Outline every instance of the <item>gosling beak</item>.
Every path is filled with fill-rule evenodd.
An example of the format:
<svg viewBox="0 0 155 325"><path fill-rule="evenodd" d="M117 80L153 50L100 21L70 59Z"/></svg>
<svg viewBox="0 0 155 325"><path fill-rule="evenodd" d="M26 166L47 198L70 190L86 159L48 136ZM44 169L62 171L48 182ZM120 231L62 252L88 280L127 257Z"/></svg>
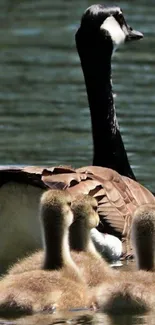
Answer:
<svg viewBox="0 0 155 325"><path fill-rule="evenodd" d="M131 41L138 40L143 38L143 34L141 32L134 30L129 26L128 25L126 26L127 30L125 42L126 40L126 42Z"/></svg>

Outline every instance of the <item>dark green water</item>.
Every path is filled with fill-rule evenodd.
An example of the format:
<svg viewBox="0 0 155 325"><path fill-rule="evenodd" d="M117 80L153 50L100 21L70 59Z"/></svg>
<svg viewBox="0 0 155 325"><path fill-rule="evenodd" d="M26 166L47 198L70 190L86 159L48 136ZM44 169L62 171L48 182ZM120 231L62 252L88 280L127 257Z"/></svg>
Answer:
<svg viewBox="0 0 155 325"><path fill-rule="evenodd" d="M88 6L99 1L73 0L0 0L0 164L26 164L45 165L68 164L75 167L92 164L92 142L90 116L82 73L74 42L74 35L83 12ZM106 1L106 4L118 4L123 10L130 25L144 33L145 37L142 41L121 48L115 55L113 61L113 82L116 95L116 106L119 123L128 155L136 176L142 183L155 191L155 57L155 4L153 0L138 0L136 1ZM69 316L69 323L102 324L146 324L151 322L147 317L131 318L125 316L118 320L113 320L103 315L78 320L73 316ZM46 324L46 319L31 321L38 324ZM47 324L51 324L55 321L51 319ZM27 320L23 320L26 325Z"/></svg>
<svg viewBox="0 0 155 325"><path fill-rule="evenodd" d="M77 166L92 164L92 143L90 117L83 77L75 46L74 35L84 9L96 1L77 0L71 1L55 0L0 0L0 164L45 164L49 165L66 164ZM113 77L114 89L117 95L116 100L117 115L130 161L137 177L141 182L150 188L155 190L155 146L154 142L155 136L154 126L155 120L155 76L155 5L153 1L144 1L118 1L131 25L144 33L145 37L142 41L128 45L117 52L113 60ZM105 3L116 3L111 0Z"/></svg>

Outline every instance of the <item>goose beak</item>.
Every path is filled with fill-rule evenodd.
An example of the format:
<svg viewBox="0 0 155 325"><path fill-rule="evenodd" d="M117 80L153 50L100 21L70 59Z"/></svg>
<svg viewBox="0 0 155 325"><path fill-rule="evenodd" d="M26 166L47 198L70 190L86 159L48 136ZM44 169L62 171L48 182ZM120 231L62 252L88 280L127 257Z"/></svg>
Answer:
<svg viewBox="0 0 155 325"><path fill-rule="evenodd" d="M143 38L143 34L141 32L134 30L129 26L127 26L127 30L128 34L127 32L126 37L125 41L127 42L130 41L138 40Z"/></svg>

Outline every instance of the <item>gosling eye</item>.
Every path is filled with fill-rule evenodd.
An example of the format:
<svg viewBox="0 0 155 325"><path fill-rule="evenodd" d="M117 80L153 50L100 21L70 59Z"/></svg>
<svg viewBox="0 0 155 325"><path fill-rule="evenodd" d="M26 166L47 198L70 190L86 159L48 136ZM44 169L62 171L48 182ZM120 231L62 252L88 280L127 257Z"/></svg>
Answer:
<svg viewBox="0 0 155 325"><path fill-rule="evenodd" d="M93 206L93 209L96 213L97 211L97 206L95 206L97 205Z"/></svg>
<svg viewBox="0 0 155 325"><path fill-rule="evenodd" d="M67 203L70 208L71 206L71 201L67 201L69 202Z"/></svg>

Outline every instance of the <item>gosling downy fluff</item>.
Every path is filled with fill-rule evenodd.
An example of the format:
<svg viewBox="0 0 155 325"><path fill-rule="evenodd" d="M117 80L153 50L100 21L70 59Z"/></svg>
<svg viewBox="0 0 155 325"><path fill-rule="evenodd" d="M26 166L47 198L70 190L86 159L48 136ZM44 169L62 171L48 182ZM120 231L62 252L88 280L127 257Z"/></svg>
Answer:
<svg viewBox="0 0 155 325"><path fill-rule="evenodd" d="M17 312L30 314L43 311L52 312L56 307L58 310L84 307L91 305L92 300L85 284L77 267L71 258L68 240L69 240L69 228L74 219L71 207L71 195L64 191L54 190L49 190L42 195L40 202L40 213L41 217L43 238L45 250L42 269L25 272L18 274L11 274L4 277L0 282L0 313Z"/></svg>

